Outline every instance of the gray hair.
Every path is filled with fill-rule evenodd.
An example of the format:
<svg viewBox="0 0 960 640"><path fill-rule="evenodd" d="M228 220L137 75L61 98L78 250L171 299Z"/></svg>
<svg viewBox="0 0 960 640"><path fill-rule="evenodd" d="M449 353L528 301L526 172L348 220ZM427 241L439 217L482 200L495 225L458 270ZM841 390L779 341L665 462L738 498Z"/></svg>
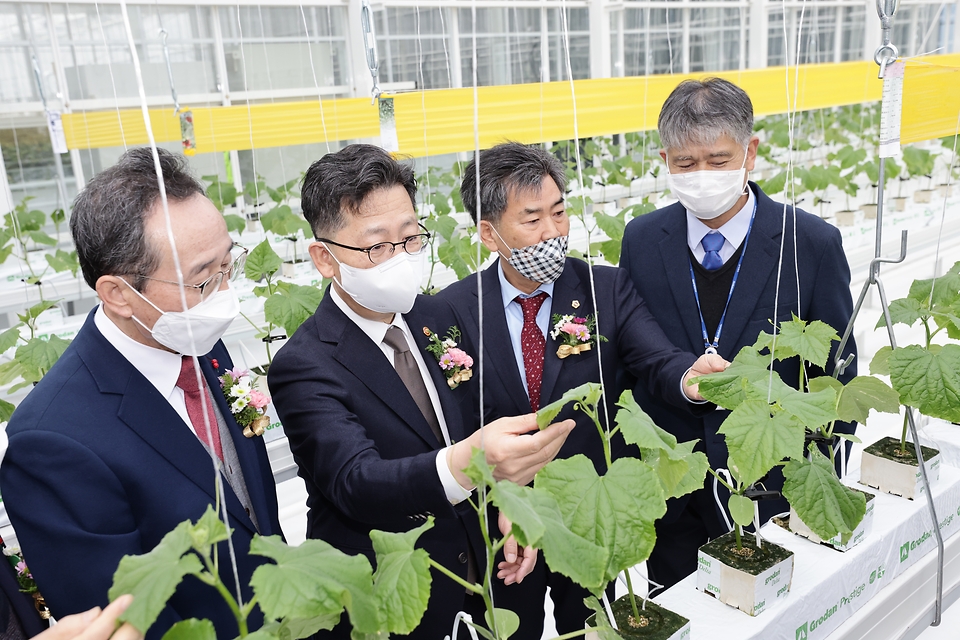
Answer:
<svg viewBox="0 0 960 640"><path fill-rule="evenodd" d="M364 200L374 190L402 186L416 209L417 184L412 166L398 162L390 153L377 146L366 144L351 144L336 152L326 154L308 168L301 183L301 207L304 215L317 239L331 235L345 225L344 211L355 215Z"/></svg>
<svg viewBox="0 0 960 640"><path fill-rule="evenodd" d="M704 80L685 80L676 87L664 103L658 119L658 129L662 145L666 149L680 149L690 144L709 145L725 134L741 145L746 146L752 137L754 120L752 103L746 92L735 84L721 78L709 78Z"/></svg>
<svg viewBox="0 0 960 640"><path fill-rule="evenodd" d="M539 147L525 145L515 142L507 142L481 152L479 156L480 168L480 190L481 218L496 224L507 207L508 194L530 190L539 191L546 176L552 178L561 193L565 193L567 178L564 166L556 157ZM476 160L471 160L465 169L460 189L462 202L476 224L477 220L477 201Z"/></svg>
<svg viewBox="0 0 960 640"><path fill-rule="evenodd" d="M155 247L149 246L144 233L145 220L160 199L160 191L153 158L150 147L132 148L122 155L116 165L103 171L92 179L74 201L70 221L70 227L84 279L90 287L95 289L98 279L104 275L121 275L134 276L131 285L138 290L142 290L144 279L158 268L160 259ZM157 148L167 199L173 201L182 201L204 193L203 187L190 174L183 156Z"/></svg>

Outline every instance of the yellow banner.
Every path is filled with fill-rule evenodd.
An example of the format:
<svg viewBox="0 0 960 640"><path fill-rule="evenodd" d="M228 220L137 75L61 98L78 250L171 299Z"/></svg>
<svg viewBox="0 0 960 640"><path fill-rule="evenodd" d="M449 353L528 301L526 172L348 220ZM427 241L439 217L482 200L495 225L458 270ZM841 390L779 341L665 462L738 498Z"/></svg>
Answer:
<svg viewBox="0 0 960 640"><path fill-rule="evenodd" d="M901 142L907 143L958 134L960 123L960 54L942 55L907 61L904 79Z"/></svg>
<svg viewBox="0 0 960 640"><path fill-rule="evenodd" d="M687 78L724 77L742 86L752 98L756 116L860 103L880 100L882 87L875 62L856 62L707 73L587 80L560 82L484 87L478 88L475 118L473 89L452 89L384 95L393 99L399 153L416 157L474 150L475 129L483 149L508 139L530 143L574 138L574 110L577 136L584 137L653 129L664 100L678 83ZM213 107L192 108L197 153L270 147L380 137L378 109L367 97ZM954 134L960 105L960 53L916 59L908 62L904 86L902 139L907 142ZM107 147L146 144L146 131L139 109L65 114L63 120L69 149ZM170 108L150 111L156 140L165 142L180 141L179 121Z"/></svg>

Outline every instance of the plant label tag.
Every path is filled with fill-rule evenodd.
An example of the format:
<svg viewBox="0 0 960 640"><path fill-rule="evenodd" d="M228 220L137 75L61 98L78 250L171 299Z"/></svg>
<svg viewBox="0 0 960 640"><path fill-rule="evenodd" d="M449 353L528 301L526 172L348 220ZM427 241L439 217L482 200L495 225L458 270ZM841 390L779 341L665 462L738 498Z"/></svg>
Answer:
<svg viewBox="0 0 960 640"><path fill-rule="evenodd" d="M46 119L51 142L54 153L63 154L69 151L67 145L61 114L58 111L46 110Z"/></svg>
<svg viewBox="0 0 960 640"><path fill-rule="evenodd" d="M900 153L902 99L905 63L901 60L888 65L885 69L883 81L880 131L879 140L879 156L883 158L894 157Z"/></svg>

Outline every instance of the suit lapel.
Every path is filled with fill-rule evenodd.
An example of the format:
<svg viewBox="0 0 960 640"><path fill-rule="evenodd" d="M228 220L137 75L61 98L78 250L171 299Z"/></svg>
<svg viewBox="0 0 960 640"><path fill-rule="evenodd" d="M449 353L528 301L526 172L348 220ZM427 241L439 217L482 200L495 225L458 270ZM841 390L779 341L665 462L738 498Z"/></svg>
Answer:
<svg viewBox="0 0 960 640"><path fill-rule="evenodd" d="M433 354L425 351L429 340L422 329L426 328L443 336L450 327L441 325L432 317L425 314L419 314L416 306L405 317L416 344L412 347L419 350L437 392L449 436L452 442L456 442L465 438L462 416L457 406L456 399L450 389L445 376Z"/></svg>
<svg viewBox="0 0 960 640"><path fill-rule="evenodd" d="M750 322L770 278L775 277L779 258L779 238L781 234L782 206L774 203L767 198L760 199L761 194L754 190L758 198L756 215L744 253L738 280L724 321L719 348L720 353L729 358L735 357L735 346L741 344L740 337L749 321ZM748 343L753 344L755 337L749 339Z"/></svg>
<svg viewBox="0 0 960 640"><path fill-rule="evenodd" d="M495 380L497 384L501 385L514 404L515 411L502 415L522 415L530 412L530 403L525 391L517 365L507 324L503 302L503 296L498 271L500 265L496 262L479 274L482 279L484 303L484 354L486 359L485 370L489 372L486 377L487 381ZM477 324L479 333L478 305L471 305L471 311Z"/></svg>
<svg viewBox="0 0 960 640"><path fill-rule="evenodd" d="M260 480L261 472L261 465L255 440L243 435L243 431L234 418L220 387L219 380L208 358L204 357L199 359L203 373L211 390L214 399L229 431L242 469L244 481L251 506L256 513L261 535L270 535L271 518L267 505L267 500L263 484ZM228 510L253 530L257 530L227 483L226 488L228 497L227 504Z"/></svg>
<svg viewBox="0 0 960 640"><path fill-rule="evenodd" d="M353 322L347 318L328 294L323 299L318 310L318 326L327 328L321 335L321 339L338 343L333 357L346 368L429 445L431 449L436 449L440 444L406 387L379 347ZM337 337L331 341L330 331Z"/></svg>
<svg viewBox="0 0 960 640"><path fill-rule="evenodd" d="M703 340L699 313L690 278L689 250L686 239L686 221L682 207L677 207L677 214L666 216L663 228L664 236L658 245L668 286L672 295L685 331L695 352L699 353L702 348Z"/></svg>
<svg viewBox="0 0 960 640"><path fill-rule="evenodd" d="M547 404L552 395L564 361L557 356L558 342L550 338L553 314L566 315L573 314L583 317L587 314L591 314L592 301L588 296L584 296L580 290L580 279L571 267L569 259L565 268L555 284L551 304L550 320L548 323L541 390L541 406ZM572 305L573 300L585 297L581 302L583 306L575 310Z"/></svg>

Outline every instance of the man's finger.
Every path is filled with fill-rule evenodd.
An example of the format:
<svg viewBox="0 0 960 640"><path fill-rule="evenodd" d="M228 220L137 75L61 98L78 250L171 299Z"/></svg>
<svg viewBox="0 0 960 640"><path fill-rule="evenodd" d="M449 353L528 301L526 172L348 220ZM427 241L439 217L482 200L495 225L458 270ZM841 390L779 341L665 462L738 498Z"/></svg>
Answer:
<svg viewBox="0 0 960 640"><path fill-rule="evenodd" d="M519 583L528 575L533 571L537 560L538 551L532 547L524 547L522 561L516 573L516 582Z"/></svg>
<svg viewBox="0 0 960 640"><path fill-rule="evenodd" d="M509 563L513 564L517 561L518 547L516 540L513 536L507 538L503 548L505 560Z"/></svg>
<svg viewBox="0 0 960 640"><path fill-rule="evenodd" d="M83 633L79 636L78 640L108 640L117 628L117 620L120 616L128 607L131 603L133 599L133 595L123 595L115 600L103 610L103 611Z"/></svg>

